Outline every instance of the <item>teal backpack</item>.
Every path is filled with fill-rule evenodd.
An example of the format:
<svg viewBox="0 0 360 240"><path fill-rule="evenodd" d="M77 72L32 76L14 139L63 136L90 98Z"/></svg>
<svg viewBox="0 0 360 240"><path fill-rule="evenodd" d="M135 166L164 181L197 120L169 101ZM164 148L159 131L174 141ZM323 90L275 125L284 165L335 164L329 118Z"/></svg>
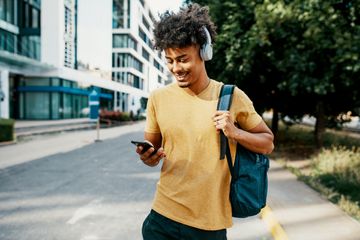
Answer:
<svg viewBox="0 0 360 240"><path fill-rule="evenodd" d="M236 153L235 162L233 166L228 140L222 131L220 134L220 159L224 159L226 154L228 164L231 175L230 194L230 199L232 210L232 216L235 217L242 218L255 215L259 213L261 209L265 207L266 203L268 184L267 174L269 167L269 160L265 155L261 154L255 153L245 148L238 143L236 147ZM231 105L233 92L235 86L231 85L223 85L220 92L219 100L217 110L229 110Z"/></svg>

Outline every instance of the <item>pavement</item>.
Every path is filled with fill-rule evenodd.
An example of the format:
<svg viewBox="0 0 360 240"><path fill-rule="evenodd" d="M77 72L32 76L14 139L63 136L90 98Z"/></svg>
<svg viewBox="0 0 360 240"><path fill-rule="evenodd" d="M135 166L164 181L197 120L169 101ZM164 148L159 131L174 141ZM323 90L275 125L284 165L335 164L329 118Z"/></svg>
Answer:
<svg viewBox="0 0 360 240"><path fill-rule="evenodd" d="M244 240L256 239L263 240L271 239L269 232L274 240L303 240L307 239L316 240L360 240L360 223L349 216L338 207L321 196L315 191L302 182L298 181L295 175L294 175L275 161L271 161L271 166L268 174L269 180L268 205L258 217L254 217L243 219L234 219L234 227L228 231L228 238L235 240L237 235L242 235ZM58 127L74 123L75 126L77 121L67 123L59 120L58 124L48 122L16 123L16 129L29 128L32 124L37 125L37 133L29 137L26 141L15 144L0 147L0 170L26 162L47 156L66 152L86 146L93 143L97 140L103 140L117 137L121 134L130 133L134 131L138 131L144 128L144 122L132 124L126 126L116 127L116 131L110 128L101 130L100 134L95 131L85 131L66 133L58 133L63 136L59 138L48 136L40 136L40 131L44 134L55 125ZM28 152L26 159L19 156L18 152ZM263 224L256 220L260 216ZM39 125L48 126L42 128ZM247 230L252 226L251 231ZM267 230L263 228L266 226Z"/></svg>
<svg viewBox="0 0 360 240"><path fill-rule="evenodd" d="M81 118L77 119L50 120L19 120L15 121L15 135L18 140L24 137L36 135L49 134L67 131L81 130L92 129L96 127L96 121L91 120L88 118Z"/></svg>

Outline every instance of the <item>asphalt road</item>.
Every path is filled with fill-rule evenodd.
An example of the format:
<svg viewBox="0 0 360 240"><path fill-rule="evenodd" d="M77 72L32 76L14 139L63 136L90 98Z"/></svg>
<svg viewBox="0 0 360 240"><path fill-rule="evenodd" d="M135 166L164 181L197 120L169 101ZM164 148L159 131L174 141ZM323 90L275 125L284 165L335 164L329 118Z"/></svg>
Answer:
<svg viewBox="0 0 360 240"><path fill-rule="evenodd" d="M37 138L25 143L0 148L0 161L4 162L0 167L0 240L57 240L116 240L141 240L141 224L150 210L161 166L153 168L144 165L138 159L130 140L142 138L143 132L138 130L126 132L98 142L89 141L73 149L59 149L61 141L65 147L82 134L71 133ZM234 227L228 230L228 240L265 240L272 239L263 221L256 217L244 219L235 219ZM35 152L42 148L46 155L38 158L33 156L40 156ZM51 155L51 143L57 150ZM11 158L16 158L16 164L11 164Z"/></svg>

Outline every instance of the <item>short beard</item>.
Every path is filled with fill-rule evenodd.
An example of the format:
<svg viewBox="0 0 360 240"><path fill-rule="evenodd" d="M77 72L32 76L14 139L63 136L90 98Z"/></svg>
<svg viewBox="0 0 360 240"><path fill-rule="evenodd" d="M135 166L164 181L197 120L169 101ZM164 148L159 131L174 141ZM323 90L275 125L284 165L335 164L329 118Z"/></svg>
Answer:
<svg viewBox="0 0 360 240"><path fill-rule="evenodd" d="M191 84L187 82L186 84L182 84L179 82L178 81L178 86L181 88L188 88Z"/></svg>

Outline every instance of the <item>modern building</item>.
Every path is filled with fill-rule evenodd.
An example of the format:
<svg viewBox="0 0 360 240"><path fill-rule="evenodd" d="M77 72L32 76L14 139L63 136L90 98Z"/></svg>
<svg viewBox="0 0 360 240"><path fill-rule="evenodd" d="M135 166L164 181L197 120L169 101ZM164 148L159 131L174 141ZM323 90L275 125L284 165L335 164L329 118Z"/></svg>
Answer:
<svg viewBox="0 0 360 240"><path fill-rule="evenodd" d="M101 108L137 113L144 111L147 97L150 90L164 84L168 77L164 72L164 61L161 60L162 56L155 52L151 47L151 33L141 20L139 24L139 13L147 24L152 25L152 16L145 2L140 0L113 1L113 60L112 77L104 77L78 69L77 47L78 49L77 32L78 0L0 0L0 118L29 119L58 119L86 117L89 109L89 94L95 89L99 95Z"/></svg>
<svg viewBox="0 0 360 240"><path fill-rule="evenodd" d="M112 37L112 80L138 89L144 92L148 92L160 86L164 85L169 78L166 71L163 56L158 52L153 50L152 40L153 36L151 30L155 20L147 2L143 0L113 0ZM130 98L128 93L120 91L114 93L115 101L114 108L123 111L135 111L139 109L138 102L144 103L147 101L141 101L142 96L133 94Z"/></svg>

